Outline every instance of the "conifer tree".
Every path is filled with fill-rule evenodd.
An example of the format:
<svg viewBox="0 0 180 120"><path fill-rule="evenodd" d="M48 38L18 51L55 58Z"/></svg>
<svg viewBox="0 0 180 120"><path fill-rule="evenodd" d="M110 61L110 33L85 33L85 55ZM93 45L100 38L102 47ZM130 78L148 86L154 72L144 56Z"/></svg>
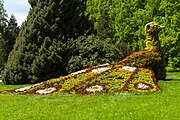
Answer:
<svg viewBox="0 0 180 120"><path fill-rule="evenodd" d="M4 43L3 46L3 60L6 62L8 58L8 56L10 52L13 48L13 46L15 43L15 41L19 33L20 28L17 26L17 21L14 15L12 14L8 22L5 32L3 42Z"/></svg>
<svg viewBox="0 0 180 120"><path fill-rule="evenodd" d="M10 54L6 65L2 75L3 82L6 84L34 83L46 80L54 77L58 77L66 73L65 67L67 60L66 52L66 48L65 44L68 38L76 38L84 33L89 27L87 22L87 18L84 14L85 5L85 1L79 0L39 0L37 1L33 0L29 0L31 8L26 21L22 25L20 33L16 40L14 47Z"/></svg>
<svg viewBox="0 0 180 120"><path fill-rule="evenodd" d="M6 28L7 20L6 16L7 18L7 16L6 12L4 8L4 1L2 0L0 0L0 69L4 64L3 55L4 41L3 43L4 40Z"/></svg>
<svg viewBox="0 0 180 120"><path fill-rule="evenodd" d="M4 32L7 20L6 17L7 17L6 10L4 8L4 1L2 0L0 0L0 33L3 34Z"/></svg>

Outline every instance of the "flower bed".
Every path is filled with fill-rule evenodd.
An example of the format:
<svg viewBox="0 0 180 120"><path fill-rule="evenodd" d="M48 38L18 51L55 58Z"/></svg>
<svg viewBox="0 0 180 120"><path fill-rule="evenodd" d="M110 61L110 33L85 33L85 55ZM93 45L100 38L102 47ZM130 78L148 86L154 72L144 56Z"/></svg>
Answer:
<svg viewBox="0 0 180 120"><path fill-rule="evenodd" d="M164 79L165 79L166 75L166 71L165 69L166 65L164 63L164 59L161 58L161 54L157 53L157 52L141 50L142 51L133 52L133 53L129 55L125 58L119 61L114 65L119 66L129 66L141 68L147 68L152 70L156 73L155 74L157 80Z"/></svg>
<svg viewBox="0 0 180 120"><path fill-rule="evenodd" d="M127 66L123 66L119 64L117 64L113 66L107 65L109 64L103 64L105 65L96 66L79 71L70 74L66 76L54 79L49 80L38 84L36 84L22 88L7 91L1 92L4 93L11 92L15 93L26 94L37 94L42 95L55 93L59 93L63 92L73 94L108 94L122 91L135 92L152 92L157 91L160 89L157 85L154 73L152 70L144 68L139 68Z"/></svg>

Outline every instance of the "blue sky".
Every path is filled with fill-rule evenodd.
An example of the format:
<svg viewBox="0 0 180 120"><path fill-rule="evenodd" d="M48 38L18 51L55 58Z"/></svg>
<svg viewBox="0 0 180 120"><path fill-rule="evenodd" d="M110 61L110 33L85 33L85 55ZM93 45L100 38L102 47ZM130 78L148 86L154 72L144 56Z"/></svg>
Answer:
<svg viewBox="0 0 180 120"><path fill-rule="evenodd" d="M29 2L28 4L28 0L4 0L4 10L5 8L7 15L8 13L8 17L10 17L12 13L13 15L14 13L15 18L16 17L18 24L18 25L22 25L21 24L26 18L28 14L30 7Z"/></svg>

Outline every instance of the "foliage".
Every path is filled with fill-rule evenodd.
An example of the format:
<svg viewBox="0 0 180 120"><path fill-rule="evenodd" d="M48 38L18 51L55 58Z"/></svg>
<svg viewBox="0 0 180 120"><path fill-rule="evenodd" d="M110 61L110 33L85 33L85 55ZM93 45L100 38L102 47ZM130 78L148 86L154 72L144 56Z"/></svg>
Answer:
<svg viewBox="0 0 180 120"><path fill-rule="evenodd" d="M65 74L65 70L68 56L66 54L67 49L66 48L66 42L70 37L75 39L79 36L83 35L87 30L87 34L91 31L90 24L87 20L87 16L84 15L85 2L80 0L65 0L67 1L61 0L60 1L54 0L40 0L35 2L34 0L28 0L32 7L30 10L27 19L23 24L19 35L16 40L14 47L10 54L6 65L2 75L3 82L6 84L34 83L46 80L51 78L58 77Z"/></svg>
<svg viewBox="0 0 180 120"><path fill-rule="evenodd" d="M158 80L165 79L166 75L166 71L165 69L166 65L162 64L164 63L162 57L161 59L161 55L159 53L151 51L137 51L139 52L134 52L132 53L122 60L121 59L118 63L117 61L117 65L121 65L121 64L125 66L132 66L136 67L147 68L152 69L155 73L156 79Z"/></svg>
<svg viewBox="0 0 180 120"><path fill-rule="evenodd" d="M106 41L107 42L112 43L115 41L113 39L114 35L113 37L113 32L111 28L110 27L110 23L109 19L110 19L107 11L105 11L107 10L103 11L101 17L99 19L97 29L97 34L98 38L99 38Z"/></svg>
<svg viewBox="0 0 180 120"><path fill-rule="evenodd" d="M2 0L0 0L0 33L3 35L5 28L7 20L6 17L7 17L6 10L4 8L4 1Z"/></svg>
<svg viewBox="0 0 180 120"><path fill-rule="evenodd" d="M5 62L7 62L8 56L12 49L13 49L13 45L15 44L15 41L19 33L20 28L17 26L17 21L14 15L12 14L9 20L8 21L8 25L7 23L6 29L4 35L4 37L1 41L2 46L1 46L3 50L2 55L4 63Z"/></svg>
<svg viewBox="0 0 180 120"><path fill-rule="evenodd" d="M180 56L179 56L172 58L173 57L169 57L169 61L167 62L169 63L167 69L166 67L167 71L172 71L170 72L175 71L180 71Z"/></svg>
<svg viewBox="0 0 180 120"><path fill-rule="evenodd" d="M69 40L69 41L66 46L67 46L69 50L67 53L69 57L66 69L68 72L69 73L73 72L86 68L90 66L93 66L105 63L111 63L111 64L118 61L118 60L122 58L121 56L122 56L116 48L116 46L107 43L101 39L98 38L93 35L90 35L86 37L86 35L82 36L80 36L80 37L74 40L73 39Z"/></svg>
<svg viewBox="0 0 180 120"><path fill-rule="evenodd" d="M179 59L180 40L180 20L179 22L180 14L178 8L180 7L180 3L179 1L175 1L169 0L171 1L165 0L161 2L161 6L159 8L159 12L160 10L163 15L163 19L161 19L161 23L165 23L166 28L164 32L162 33L160 37L163 38L162 45L164 49L165 53L167 53L167 54L169 58L169 62L168 68L172 69L170 70L175 70L179 68L179 63L178 65L177 59ZM175 65L172 65L173 64Z"/></svg>
<svg viewBox="0 0 180 120"><path fill-rule="evenodd" d="M13 48L13 46L18 35L19 31L19 27L17 26L17 22L15 16L12 14L9 20L8 20L7 16L8 17L4 8L3 1L1 0L0 3L0 68L3 69L5 65L6 61L7 63L8 56L10 52Z"/></svg>
<svg viewBox="0 0 180 120"><path fill-rule="evenodd" d="M99 0L101 1L88 0L87 3L87 7L86 14L90 14L90 21L91 19L94 23L94 28L97 29L98 29L99 23L100 22L98 22L104 11L107 11L109 18L109 27L113 32L116 44L117 43L123 42L128 43L128 44L133 50L142 49L143 47L143 41L141 40L145 39L144 33L142 32L144 27L144 26L149 19L143 18L145 14L145 12L144 8L147 1L144 0L144 1L137 0L133 1L127 0L129 1L115 0L105 0L107 1Z"/></svg>
<svg viewBox="0 0 180 120"><path fill-rule="evenodd" d="M109 27L111 30L116 43L120 43L123 42L127 44L133 51L138 50L139 50L145 47L145 43L144 28L145 24L151 21L156 21L160 24L166 26L165 30L160 34L160 40L162 49L163 47L163 52L169 56L169 59L173 59L176 58L179 53L180 45L180 39L179 35L180 27L180 15L179 11L180 3L179 1L167 0L125 0L127 1L121 0L87 0L87 5L86 14L89 14L90 18L89 19L94 22L94 27L97 31L100 23L99 22L103 12L105 11L108 13L109 19Z"/></svg>
<svg viewBox="0 0 180 120"><path fill-rule="evenodd" d="M0 54L1 52L0 57L0 72L3 68L4 64L3 55L2 57L3 50L4 49L0 48ZM0 36L0 41L3 40L2 36Z"/></svg>
<svg viewBox="0 0 180 120"><path fill-rule="evenodd" d="M7 15L6 12L4 8L4 1L2 0L0 0L0 68L1 70L4 65L4 61L5 63L3 56L3 52L4 52L3 48L4 44L2 41L4 41L5 34L7 23L7 17L6 19Z"/></svg>

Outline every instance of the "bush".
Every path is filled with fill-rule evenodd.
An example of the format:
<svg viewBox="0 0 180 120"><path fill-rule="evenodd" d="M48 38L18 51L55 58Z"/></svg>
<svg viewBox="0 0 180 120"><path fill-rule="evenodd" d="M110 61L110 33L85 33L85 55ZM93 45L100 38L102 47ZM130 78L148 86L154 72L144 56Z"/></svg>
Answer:
<svg viewBox="0 0 180 120"><path fill-rule="evenodd" d="M180 69L180 57L173 57L175 58L169 57L168 61L169 59L168 63L168 66L166 67L167 71L172 72L179 71Z"/></svg>
<svg viewBox="0 0 180 120"><path fill-rule="evenodd" d="M87 37L85 35L80 37L75 40L71 39L68 43L69 51L70 57L66 69L68 72L69 73L82 69L88 67L100 64L107 63L113 63L117 61L121 58L119 52L114 45L106 43L106 42L99 39L93 35L91 35Z"/></svg>

